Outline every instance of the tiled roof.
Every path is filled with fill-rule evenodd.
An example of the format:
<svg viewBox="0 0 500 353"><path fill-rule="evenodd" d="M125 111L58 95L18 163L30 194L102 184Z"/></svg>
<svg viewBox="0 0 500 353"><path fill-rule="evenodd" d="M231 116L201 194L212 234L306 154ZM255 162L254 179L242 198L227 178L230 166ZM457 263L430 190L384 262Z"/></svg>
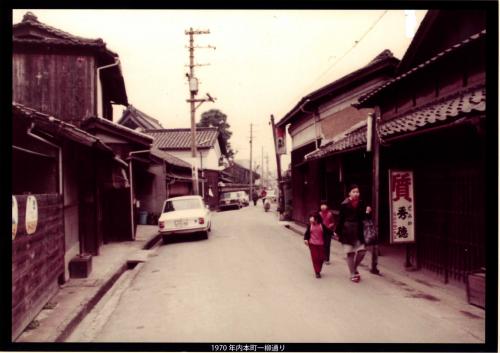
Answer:
<svg viewBox="0 0 500 353"><path fill-rule="evenodd" d="M27 12L24 16L22 22L13 25L14 41L31 43L40 42L51 44L73 45L80 46L86 46L104 48L106 45L101 38L95 39L91 39L80 37L47 25L38 21L37 17L32 12ZM54 38L39 38L35 37L23 38L19 38L15 36L15 30L20 29L27 26L34 27L50 34L54 36Z"/></svg>
<svg viewBox="0 0 500 353"><path fill-rule="evenodd" d="M482 30L484 31L479 32L439 53L433 57L408 71L401 75L389 81L370 92L363 96L359 97L359 104L362 105L370 99L379 94L378 93L397 82L410 76L428 66L438 61L442 58L447 56L451 53L465 46L478 40L486 35L486 30Z"/></svg>
<svg viewBox="0 0 500 353"><path fill-rule="evenodd" d="M486 91L485 87L480 87L473 90L464 92L451 98L445 98L435 103L418 109L391 120L382 124L379 129L382 137L391 137L401 133L414 131L432 125L437 125L442 122L447 122L474 111L480 112L484 112L486 108Z"/></svg>
<svg viewBox="0 0 500 353"><path fill-rule="evenodd" d="M191 164L164 151L162 151L156 148L152 148L150 153L155 156L166 161L167 163L180 167L187 168L191 169Z"/></svg>
<svg viewBox="0 0 500 353"><path fill-rule="evenodd" d="M126 134L126 135L135 137L146 143L152 143L152 137L148 135L131 129L113 122L106 119L94 117L90 117L82 121L82 127L86 129L90 129L94 123L95 124L105 126L112 130L114 130L118 133Z"/></svg>
<svg viewBox="0 0 500 353"><path fill-rule="evenodd" d="M130 119L136 123L136 124L145 129L162 129L164 128L157 119L150 116L138 109L131 105L130 104L123 113L121 119L116 123L123 125L126 119Z"/></svg>
<svg viewBox="0 0 500 353"><path fill-rule="evenodd" d="M191 147L191 129L187 128L181 129L167 129L145 130L144 133L154 138L153 146L161 150L189 150ZM219 136L219 132L217 128L196 128L197 148L210 148L214 146Z"/></svg>
<svg viewBox="0 0 500 353"><path fill-rule="evenodd" d="M323 146L316 150L306 155L305 158L309 160L320 158L324 156L332 154L336 152L341 151L352 149L366 144L366 121L362 121L363 124L356 124L355 129L351 128L338 135L334 137L332 141L327 143Z"/></svg>
<svg viewBox="0 0 500 353"><path fill-rule="evenodd" d="M31 119L45 130L48 130L52 133L88 146L97 146L104 150L111 151L111 148L105 144L97 137L79 128L72 124L67 123L54 117L16 102L12 102L12 109L13 115L21 115Z"/></svg>
<svg viewBox="0 0 500 353"><path fill-rule="evenodd" d="M416 108L390 120L382 123L379 128L380 137L385 138L391 138L411 132L449 123L469 114L475 112L484 112L486 108L486 90L484 86L479 86L441 99L433 102L425 106ZM305 156L306 160L311 160L323 157L334 153L363 147L366 143L366 124L358 128L342 134L337 138Z"/></svg>

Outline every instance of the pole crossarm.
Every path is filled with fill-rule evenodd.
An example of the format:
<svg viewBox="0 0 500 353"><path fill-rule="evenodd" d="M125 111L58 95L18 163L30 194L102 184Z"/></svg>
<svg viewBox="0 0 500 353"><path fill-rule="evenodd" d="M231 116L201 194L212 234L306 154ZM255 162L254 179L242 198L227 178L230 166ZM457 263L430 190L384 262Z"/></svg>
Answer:
<svg viewBox="0 0 500 353"><path fill-rule="evenodd" d="M193 30L192 28L188 30L185 30L185 34L187 35L198 34L210 34L210 31L208 30Z"/></svg>
<svg viewBox="0 0 500 353"><path fill-rule="evenodd" d="M202 63L204 64L199 64L187 65L187 64L183 66L188 67L198 67L205 66L209 66L212 64L208 63Z"/></svg>

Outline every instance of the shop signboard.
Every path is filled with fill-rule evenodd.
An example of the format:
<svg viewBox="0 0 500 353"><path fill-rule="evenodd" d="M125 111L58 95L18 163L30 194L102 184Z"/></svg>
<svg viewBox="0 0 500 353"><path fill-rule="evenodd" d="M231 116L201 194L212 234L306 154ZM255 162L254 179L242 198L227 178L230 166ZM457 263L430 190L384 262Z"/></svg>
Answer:
<svg viewBox="0 0 500 353"><path fill-rule="evenodd" d="M413 172L408 170L389 170L389 195L391 235L390 239L391 243L415 243L415 218L414 195L414 185Z"/></svg>
<svg viewBox="0 0 500 353"><path fill-rule="evenodd" d="M35 233L37 227L38 219L38 210L37 201L35 197L36 196L31 195L27 197L26 211L26 215L25 219L26 225L26 231L28 235Z"/></svg>

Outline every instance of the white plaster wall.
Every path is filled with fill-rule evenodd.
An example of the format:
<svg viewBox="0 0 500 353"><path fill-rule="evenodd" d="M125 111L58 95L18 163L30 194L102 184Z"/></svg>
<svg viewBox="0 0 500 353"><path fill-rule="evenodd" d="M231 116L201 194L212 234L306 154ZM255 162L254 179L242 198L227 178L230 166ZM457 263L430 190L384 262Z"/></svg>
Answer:
<svg viewBox="0 0 500 353"><path fill-rule="evenodd" d="M214 147L215 148L199 150L198 149L196 161L194 161L190 150L184 150L180 151L172 150L167 150L166 152L194 165L198 168L202 167L206 169L221 170L225 167L219 165L219 159L221 155L221 151L218 143L216 143Z"/></svg>

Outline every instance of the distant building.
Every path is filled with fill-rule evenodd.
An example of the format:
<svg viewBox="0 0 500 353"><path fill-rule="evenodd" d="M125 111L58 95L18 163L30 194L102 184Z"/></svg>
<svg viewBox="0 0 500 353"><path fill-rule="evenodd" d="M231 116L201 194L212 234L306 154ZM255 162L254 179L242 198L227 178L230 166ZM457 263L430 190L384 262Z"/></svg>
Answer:
<svg viewBox="0 0 500 353"><path fill-rule="evenodd" d="M249 168L235 162L229 164L231 165L223 170L232 179L233 183L238 184L250 185L250 172ZM252 180L254 182L260 179L260 174L253 171Z"/></svg>
<svg viewBox="0 0 500 353"><path fill-rule="evenodd" d="M145 130L144 133L154 138L153 147L159 150L166 152L195 166L198 168L200 184L199 189L204 198L205 202L213 208L218 207L219 197L218 183L222 181L222 170L224 167L225 144L217 128L207 127L209 128L196 128L197 148L197 158L193 160L191 149L191 129L187 128L169 129L161 129ZM184 192L176 187L175 192Z"/></svg>
<svg viewBox="0 0 500 353"><path fill-rule="evenodd" d="M150 116L136 108L132 105L129 105L123 112L122 117L116 123L127 127L131 129L141 131L155 129L165 129L158 120Z"/></svg>

